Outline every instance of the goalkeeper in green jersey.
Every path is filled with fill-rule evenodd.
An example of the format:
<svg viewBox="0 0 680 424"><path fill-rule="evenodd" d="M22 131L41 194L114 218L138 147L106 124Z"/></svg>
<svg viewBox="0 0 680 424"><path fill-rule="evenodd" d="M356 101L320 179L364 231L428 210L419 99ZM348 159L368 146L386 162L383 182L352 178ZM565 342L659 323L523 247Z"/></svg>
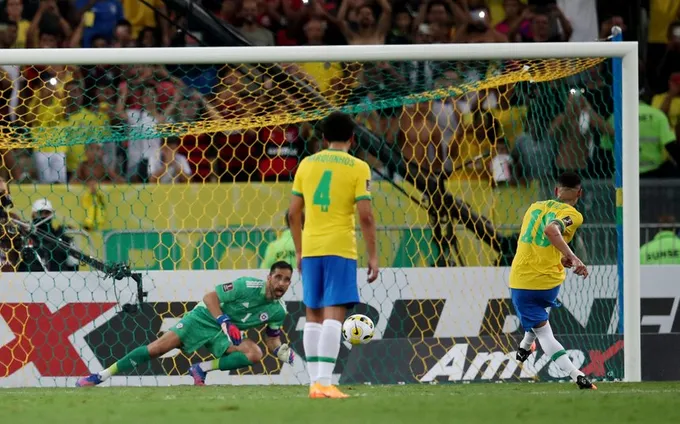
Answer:
<svg viewBox="0 0 680 424"><path fill-rule="evenodd" d="M243 277L227 283L218 285L215 290L206 294L201 302L160 338L148 345L136 348L104 371L80 378L75 385L81 387L98 385L119 372L125 372L152 359L157 358L177 348L189 354L204 346L218 359L193 365L189 371L196 385L204 385L207 373L214 370L230 370L249 366L261 360L263 356L262 349L252 340L243 340L240 331L267 324L265 344L282 362L293 363L294 353L287 344L282 344L280 338L281 327L287 312L282 298L290 286L293 269L290 264L280 261L272 265L266 281L248 277Z"/></svg>

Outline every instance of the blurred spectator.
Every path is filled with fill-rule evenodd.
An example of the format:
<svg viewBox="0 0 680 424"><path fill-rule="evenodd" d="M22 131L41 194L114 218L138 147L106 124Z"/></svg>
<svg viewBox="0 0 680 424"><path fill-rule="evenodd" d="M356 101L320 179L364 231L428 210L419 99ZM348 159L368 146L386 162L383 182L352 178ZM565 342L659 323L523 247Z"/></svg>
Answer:
<svg viewBox="0 0 680 424"><path fill-rule="evenodd" d="M82 46L86 48L92 47L92 41L95 36L103 37L104 39L109 40L113 38L115 29L118 22L124 19L123 6L119 0L76 0L75 5L77 17L77 21L84 27L82 42Z"/></svg>
<svg viewBox="0 0 680 424"><path fill-rule="evenodd" d="M144 85L141 90L140 104L135 107L126 107L126 102L130 89L128 83L122 83L116 108L116 116L128 124L134 136L128 141L127 156L127 166L126 177L133 182L147 181L149 174L148 170L156 167L154 162L158 160L161 140L156 134L157 125L166 122L166 118L159 112L156 102L157 96L155 86L151 85Z"/></svg>
<svg viewBox="0 0 680 424"><path fill-rule="evenodd" d="M518 0L503 0L503 7L506 18L495 26L496 31L505 35L508 37L509 41L514 42L521 41L522 37L531 38L531 19L532 15L530 7L523 4Z"/></svg>
<svg viewBox="0 0 680 424"><path fill-rule="evenodd" d="M393 20L392 29L387 36L386 44L410 44L412 41L412 37L413 19L408 9L399 9L395 11Z"/></svg>
<svg viewBox="0 0 680 424"><path fill-rule="evenodd" d="M639 161L640 178L674 178L680 176L680 173L676 164L680 163L680 145L666 115L658 109L651 107L641 98L639 105ZM607 135L601 141L602 148L613 150L614 120L613 114L608 121L606 129L603 133Z"/></svg>
<svg viewBox="0 0 680 424"><path fill-rule="evenodd" d="M559 140L558 151L555 164L558 175L569 170L584 175L597 175L601 168L600 164L594 162L596 147L594 138L595 130L603 134L608 134L610 130L605 121L592 107L585 97L585 90L578 88L571 88L568 93L564 111L552 121L549 136Z"/></svg>
<svg viewBox="0 0 680 424"><path fill-rule="evenodd" d="M352 24L349 15L350 0L343 0L338 12L338 24L350 45L384 44L392 22L392 9L388 0L377 0L381 9L380 16L376 22L376 14L370 4L363 4L356 9L356 26Z"/></svg>
<svg viewBox="0 0 680 424"><path fill-rule="evenodd" d="M649 1L649 16L647 46L647 73L650 77L650 85L653 92L658 93L666 91L668 79L672 73L680 71L680 1Z"/></svg>
<svg viewBox="0 0 680 424"><path fill-rule="evenodd" d="M421 102L414 105L405 105L400 118L400 125L399 144L411 178L421 178L426 177L433 173L438 174L442 172L444 162L442 146L442 133L436 123L436 117L432 114L430 102ZM414 169L418 169L417 174L413 174Z"/></svg>
<svg viewBox="0 0 680 424"><path fill-rule="evenodd" d="M35 94L28 101L25 123L30 127L30 135L38 149L34 156L39 177L40 183L66 183L67 179L66 158L67 147L65 143L60 143L59 138L64 136L54 129L63 118L64 106L62 95L57 86L58 82L57 75L44 70L37 78L30 80L29 85ZM46 147L46 144L59 144L59 147Z"/></svg>
<svg viewBox="0 0 680 424"><path fill-rule="evenodd" d="M72 31L71 27L67 20L63 17L57 4L56 0L43 0L31 22L27 32L27 47L52 48L56 48L60 47L64 39L70 39Z"/></svg>
<svg viewBox="0 0 680 424"><path fill-rule="evenodd" d="M651 77L649 81L651 89L656 93L663 92L668 90L668 82L672 74L680 71L680 21L675 21L668 26L667 35L667 43L664 47L664 53L656 56L660 59L654 62L654 55L659 52L654 52L654 46L650 45L648 61L651 73Z"/></svg>
<svg viewBox="0 0 680 424"><path fill-rule="evenodd" d="M126 20L122 20L117 22L114 29L113 38L113 47L130 47L134 45L133 31L132 24Z"/></svg>
<svg viewBox="0 0 680 424"><path fill-rule="evenodd" d="M139 47L143 47L147 48L154 47L159 47L160 45L157 39L156 32L154 28L148 27L144 27L139 33L137 37L136 46Z"/></svg>
<svg viewBox="0 0 680 424"><path fill-rule="evenodd" d="M538 122L536 118L525 119L524 125L524 132L518 135L514 143L514 147L511 151L512 163L512 169L515 180L523 184L527 184L533 181L550 181L555 173L554 169L556 149L555 140L548 136L546 128L543 128Z"/></svg>
<svg viewBox="0 0 680 424"><path fill-rule="evenodd" d="M244 0L241 9L241 15L243 22L242 26L238 28L240 32L253 46L274 46L274 37L271 31L264 28L257 22L258 14L258 5L256 0Z"/></svg>
<svg viewBox="0 0 680 424"><path fill-rule="evenodd" d="M14 33L14 42L9 45L13 48L23 48L27 47L27 38L28 30L31 24L31 22L23 18L23 12L24 8L22 0L5 0L5 11L8 22L14 25L8 25L8 29Z"/></svg>
<svg viewBox="0 0 680 424"><path fill-rule="evenodd" d="M459 176L467 179L478 180L492 180L492 162L498 153L498 147L507 144L501 125L495 117L483 106L486 101L485 97L481 93L468 100L470 104L470 112L462 114L456 134L456 139L458 146L458 156L454 164L456 169L460 170Z"/></svg>
<svg viewBox="0 0 680 424"><path fill-rule="evenodd" d="M221 7L219 13L218 11L217 17L230 24L235 24L237 20L238 16L238 1L234 0L223 0L221 3Z"/></svg>
<svg viewBox="0 0 680 424"><path fill-rule="evenodd" d="M85 107L82 83L76 80L71 80L65 84L66 95L65 118L62 131L64 137L68 139L68 149L66 155L66 163L69 176L73 176L84 182L80 173L81 162L86 155L86 143L90 143L94 140L106 140L111 138L112 132L109 126L110 118L107 112L103 112L94 106ZM109 156L107 163L113 168L115 164L115 157Z"/></svg>
<svg viewBox="0 0 680 424"><path fill-rule="evenodd" d="M459 43L478 43L501 42L507 42L509 37L499 32L491 26L491 19L488 7L483 5L467 11L453 3L454 9L454 15L458 25L453 41Z"/></svg>
<svg viewBox="0 0 680 424"><path fill-rule="evenodd" d="M553 4L546 8L535 8L530 19L532 23L531 28L532 36L521 36L522 42L564 42L569 41L573 30L569 22L557 5ZM551 21L556 19L560 23L560 29L556 31L551 27Z"/></svg>
<svg viewBox="0 0 680 424"><path fill-rule="evenodd" d="M48 199L39 199L32 204L32 222L37 232L32 233L23 247L22 255L23 261L18 272L58 272L79 271L79 262L70 255L66 246L73 246L72 238L66 234L66 228L54 223L55 214L53 206ZM52 238L59 239L62 243L53 242Z"/></svg>
<svg viewBox="0 0 680 424"><path fill-rule="evenodd" d="M95 143L91 143L86 145L84 149L85 153L85 159L78 166L75 177L77 182L86 183L94 182L98 184L101 183L114 182L121 183L126 181L118 174L113 166L105 161L103 151L101 144Z"/></svg>
<svg viewBox="0 0 680 424"><path fill-rule="evenodd" d="M662 227L652 240L640 247L640 262L644 265L680 265L680 237L674 232L672 227ZM661 216L658 223L665 226L675 225L675 218L672 216Z"/></svg>
<svg viewBox="0 0 680 424"><path fill-rule="evenodd" d="M597 8L597 0L557 0L557 10L561 11L562 18L558 17L562 30L565 35L566 40L573 42L590 42L598 40L599 28ZM571 36L567 36L567 32L562 21L569 23L572 30Z"/></svg>
<svg viewBox="0 0 680 424"><path fill-rule="evenodd" d="M177 153L180 143L180 139L176 137L169 137L159 150L159 160L153 161L150 170L150 182L163 184L182 183L187 182L191 178L192 172L191 168L187 159L184 155Z"/></svg>
<svg viewBox="0 0 680 424"><path fill-rule="evenodd" d="M153 28L157 33L157 35L160 39L163 46L169 46L171 41L170 26L168 20L163 18L157 19L156 15L157 11L161 14L167 16L168 12L167 8L162 0L148 0L144 3L137 0L122 0L123 7L126 20L130 23L132 32L130 33L131 39L136 39L141 31L147 27Z"/></svg>
<svg viewBox="0 0 680 424"><path fill-rule="evenodd" d="M668 91L664 93L656 95L653 97L651 105L656 108L660 109L668 118L671 126L676 135L680 133L680 128L678 125L680 122L680 72L673 73L668 82Z"/></svg>
<svg viewBox="0 0 680 424"><path fill-rule="evenodd" d="M413 21L411 31L414 35L420 32L426 33L431 36L431 26L434 25L438 28L446 28L452 30L446 35L447 43L453 39L454 33L452 29L453 19L453 9L459 9L461 8L449 0L445 1L433 0L428 0L420 3L417 15Z"/></svg>

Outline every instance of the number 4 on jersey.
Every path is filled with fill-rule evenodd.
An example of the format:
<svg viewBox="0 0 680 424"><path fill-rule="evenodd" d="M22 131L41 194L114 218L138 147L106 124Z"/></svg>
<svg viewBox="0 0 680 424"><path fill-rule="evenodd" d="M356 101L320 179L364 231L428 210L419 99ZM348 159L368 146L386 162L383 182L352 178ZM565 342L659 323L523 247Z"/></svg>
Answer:
<svg viewBox="0 0 680 424"><path fill-rule="evenodd" d="M330 188L332 176L332 171L324 171L316 188L313 197L313 205L321 206L321 212L328 212L329 207L331 203L330 194Z"/></svg>

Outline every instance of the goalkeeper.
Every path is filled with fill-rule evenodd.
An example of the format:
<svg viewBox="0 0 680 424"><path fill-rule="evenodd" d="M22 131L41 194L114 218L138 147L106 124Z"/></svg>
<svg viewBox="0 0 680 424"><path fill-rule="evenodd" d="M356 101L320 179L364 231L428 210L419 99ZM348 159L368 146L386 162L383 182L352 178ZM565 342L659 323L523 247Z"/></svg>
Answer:
<svg viewBox="0 0 680 424"><path fill-rule="evenodd" d="M95 386L121 372L126 372L152 359L157 358L177 348L181 348L184 353L189 354L204 346L218 359L193 365L188 372L194 379L195 385L204 385L207 373L214 370L230 370L249 366L261 360L263 355L259 346L251 340L243 340L240 331L267 324L265 345L283 362L293 363L294 353L287 344L282 344L280 338L282 324L287 312L282 298L290 285L293 270L290 264L282 261L273 264L266 281L248 277L239 278L231 282L218 285L215 290L206 294L201 302L166 333L161 337L147 346L138 347L104 371L81 378L76 383L76 387Z"/></svg>

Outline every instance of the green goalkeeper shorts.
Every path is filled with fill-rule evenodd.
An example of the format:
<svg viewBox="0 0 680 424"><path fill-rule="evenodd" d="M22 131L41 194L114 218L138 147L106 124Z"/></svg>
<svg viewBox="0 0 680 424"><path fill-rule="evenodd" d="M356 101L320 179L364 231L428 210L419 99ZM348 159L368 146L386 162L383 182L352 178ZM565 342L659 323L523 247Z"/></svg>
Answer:
<svg viewBox="0 0 680 424"><path fill-rule="evenodd" d="M205 308L199 307L186 314L177 324L169 329L179 336L181 343L181 350L185 353L190 354L204 346L217 358L223 356L226 351L230 346L231 342L214 319Z"/></svg>

